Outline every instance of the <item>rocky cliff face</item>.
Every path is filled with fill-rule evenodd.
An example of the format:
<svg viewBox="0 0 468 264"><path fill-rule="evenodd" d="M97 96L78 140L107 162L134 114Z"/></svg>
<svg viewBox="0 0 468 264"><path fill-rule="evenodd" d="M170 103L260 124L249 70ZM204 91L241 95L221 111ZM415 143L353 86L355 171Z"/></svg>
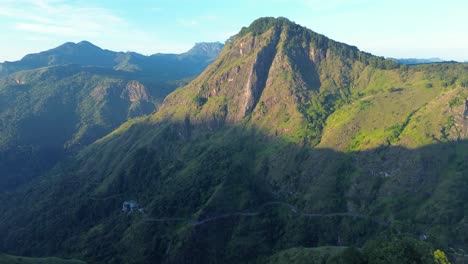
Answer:
<svg viewBox="0 0 468 264"><path fill-rule="evenodd" d="M147 101L151 100L146 89L144 85L137 81L131 81L127 83L126 88L123 93L126 95L131 102L134 102L142 100L143 101Z"/></svg>
<svg viewBox="0 0 468 264"><path fill-rule="evenodd" d="M384 60L359 51L353 47L333 41L284 19L265 18L256 21L229 41L216 61L191 83L169 95L157 112L148 117L131 120L54 169L38 184L0 200L4 212L0 216L0 241L0 247L16 253L60 255L64 252L79 255L94 263L259 263L267 257L291 248L351 245L360 247L369 239L386 230L418 236L423 232L437 238L447 245L463 245L467 240L465 213L468 162L467 140L456 140L457 120L462 120L467 107L459 102L465 91L456 82L467 73L463 65L436 65L425 67L400 68ZM145 99L144 87L136 83L120 83L117 97L124 88L124 98ZM130 216L121 212L122 202L136 200L145 211ZM453 83L444 85L447 77L453 78Z"/></svg>
<svg viewBox="0 0 468 264"><path fill-rule="evenodd" d="M296 130L312 118L307 111L311 106L310 101L319 98L319 94L324 93L331 97L339 96L350 87L351 82L357 78L352 73L363 69L367 63L365 59L370 55L358 51L355 47L335 42L323 36L285 20L279 20L276 24L259 30L254 23L250 28L243 31L227 44L217 60L200 76L186 88L169 96L161 110L161 116L176 116L185 111L194 123L214 120L218 123L237 123L245 121L249 124L259 127L275 135L288 135L292 137ZM309 137L319 140L321 128L316 128L317 134ZM181 100L186 102L184 107L179 107ZM320 115L323 123L327 114ZM180 115L179 120L187 117Z"/></svg>

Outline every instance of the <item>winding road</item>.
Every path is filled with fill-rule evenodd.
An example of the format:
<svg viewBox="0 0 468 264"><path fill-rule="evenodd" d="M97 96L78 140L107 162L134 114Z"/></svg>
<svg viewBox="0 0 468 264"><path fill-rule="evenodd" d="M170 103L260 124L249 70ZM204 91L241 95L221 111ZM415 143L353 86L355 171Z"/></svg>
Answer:
<svg viewBox="0 0 468 264"><path fill-rule="evenodd" d="M197 226L223 219L235 217L256 217L263 213L265 208L274 206L283 207L289 210L289 212L299 217L317 218L318 217L343 217L358 218L368 220L382 226L388 227L391 222L386 222L374 217L358 213L346 212L315 213L301 211L296 207L289 203L281 201L271 201L260 205L254 209L250 209L229 213L225 213L202 219L197 219L182 217L164 217L156 218L148 215L143 211L139 212L144 216L143 221L146 222L185 222L185 223L193 226ZM90 200L101 201L120 197L124 194L117 194L112 196L97 198L99 197L91 197Z"/></svg>
<svg viewBox="0 0 468 264"><path fill-rule="evenodd" d="M299 217L344 217L359 218L369 220L380 225L387 226L390 224L380 220L376 218L361 214L357 213L345 212L319 213L314 213L304 212L300 210L293 205L285 202L277 201L272 201L263 204L259 206L254 210L246 210L235 212L222 214L202 219L180 218L171 218L167 217L159 218L153 218L148 216L144 214L145 218L144 219L145 222L185 222L193 226L197 226L205 224L211 222L223 219L234 217L252 217L259 216L263 211L266 207L281 206L287 208L290 212Z"/></svg>

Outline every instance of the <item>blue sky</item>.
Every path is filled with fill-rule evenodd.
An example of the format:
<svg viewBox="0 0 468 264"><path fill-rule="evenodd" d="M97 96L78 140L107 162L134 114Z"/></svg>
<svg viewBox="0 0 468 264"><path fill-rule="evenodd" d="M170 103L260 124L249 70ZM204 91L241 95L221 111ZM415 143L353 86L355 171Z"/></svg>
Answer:
<svg viewBox="0 0 468 264"><path fill-rule="evenodd" d="M468 1L464 0L296 0L166 0L105 0L101 1L49 0L0 0L0 61L17 60L27 54L49 49L68 41L78 42L82 40L88 40L103 48L119 51L136 51L147 55L162 52L180 53L189 49L195 42L224 41L257 18L264 16L282 16L338 41L347 43L377 55L389 57L415 57L420 58L437 57L462 61L468 60L468 34L466 16L468 9Z"/></svg>

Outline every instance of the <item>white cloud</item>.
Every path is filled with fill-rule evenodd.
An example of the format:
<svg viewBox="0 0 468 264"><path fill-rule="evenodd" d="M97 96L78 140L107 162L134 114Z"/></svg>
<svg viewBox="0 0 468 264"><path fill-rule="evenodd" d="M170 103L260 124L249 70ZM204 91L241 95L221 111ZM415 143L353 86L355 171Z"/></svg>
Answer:
<svg viewBox="0 0 468 264"><path fill-rule="evenodd" d="M88 2L63 0L0 0L0 17L5 19L0 19L2 30L0 37L0 50L8 50L8 52L0 55L0 61L7 60L17 60L27 54L52 48L65 42L87 40L103 48L119 51L134 51L146 54L160 52L159 47L164 51L171 49L163 45L154 31L148 32L117 15L113 11ZM10 43L17 43L14 47ZM183 47L175 47L180 49Z"/></svg>
<svg viewBox="0 0 468 264"><path fill-rule="evenodd" d="M0 2L0 15L9 18L14 24L14 29L29 33L63 36L86 37L105 33L116 28L120 28L125 25L125 21L119 17L112 14L109 10L95 6L96 7L90 7L77 4L73 4L67 3L61 0L24 0L14 1L4 0Z"/></svg>

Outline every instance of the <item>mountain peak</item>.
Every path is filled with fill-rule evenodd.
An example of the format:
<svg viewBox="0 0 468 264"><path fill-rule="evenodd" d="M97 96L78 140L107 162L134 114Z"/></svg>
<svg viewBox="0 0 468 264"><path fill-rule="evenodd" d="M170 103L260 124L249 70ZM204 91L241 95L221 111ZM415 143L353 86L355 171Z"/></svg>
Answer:
<svg viewBox="0 0 468 264"><path fill-rule="evenodd" d="M31 60L29 59L34 59L38 56L36 55L50 56L54 56L67 54L72 55L76 55L84 53L93 52L99 52L103 50L99 47L87 41L82 41L77 43L71 42L67 42L55 48L35 54L29 54L24 57L24 59Z"/></svg>
<svg viewBox="0 0 468 264"><path fill-rule="evenodd" d="M286 18L282 17L274 18L276 17L264 17L257 19L251 23L248 27L243 27L239 33L238 36L243 36L249 33L260 34L261 34L273 27L280 27L284 25L296 25L295 23Z"/></svg>
<svg viewBox="0 0 468 264"><path fill-rule="evenodd" d="M467 159L466 86L467 68L463 65L432 65L428 67L402 67L394 62L359 51L356 47L337 42L283 18L263 18L256 21L227 43L218 59L193 81L170 94L151 116L132 120L80 152L65 151L58 161L48 162L51 150L44 142L60 139L83 137L113 127L135 106L143 110L152 93L132 77L139 77L158 88L166 89L161 80L169 68L182 72L195 61L190 56L170 54L136 58L129 53L118 53L119 68L153 67L149 74L123 75L120 81L105 73L101 83L86 74L62 84L52 77L49 85L44 85L44 77L35 90L33 85L20 86L22 79L9 78L13 86L1 97L0 120L9 148L0 163L8 165L4 171L11 172L10 164L28 180L42 163L54 168L17 190L1 196L0 243L2 250L33 255L47 254L81 256L91 263L185 263L189 258L194 263L288 263L289 255L294 254L296 262L306 263L315 257L327 263L346 261L351 256L361 260L387 258L380 245L397 249L402 241L410 250L398 263L433 259L430 241L465 249L466 232L452 236L465 228ZM192 52L209 50L210 44L198 43ZM16 175L6 178L0 167L0 174L6 183L17 181ZM363 246L363 253L336 245ZM18 143L29 151L16 157ZM55 127L55 121L62 128L49 133L46 129ZM135 212L127 210L127 204L135 204ZM60 150L65 144L59 141L53 145ZM43 127L27 134L37 123ZM149 59L163 62L156 68ZM401 239L392 233L409 233ZM382 233L392 237L389 245ZM338 250L344 253L338 257L331 256ZM67 99L74 90L77 98ZM21 101L10 100L17 94ZM100 61L93 53L90 58ZM115 89L107 86L115 82ZM118 209L121 203L125 212Z"/></svg>
<svg viewBox="0 0 468 264"><path fill-rule="evenodd" d="M294 22L284 17L263 17L253 21L247 28L251 29L252 30L267 29L272 27L272 26L293 25L297 25Z"/></svg>
<svg viewBox="0 0 468 264"><path fill-rule="evenodd" d="M84 40L82 41L81 41L76 44L77 46L88 47L97 48L101 49L101 48L88 41Z"/></svg>
<svg viewBox="0 0 468 264"><path fill-rule="evenodd" d="M102 50L101 48L95 45L88 41L84 40L77 43L71 42L67 42L61 45L54 49L49 50L49 51L53 51L63 49L67 49L71 51L78 52L83 49L87 49Z"/></svg>
<svg viewBox="0 0 468 264"><path fill-rule="evenodd" d="M101 48L86 40L78 42L66 42L61 45L51 49L37 53L25 55L20 61L12 62L0 63L0 77L19 71L50 66L70 64L75 64L83 66L93 66L134 72L132 71L171 72L184 72L183 76L191 76L201 71L200 67L204 68L219 55L223 46L220 42L207 43L203 42L195 44L193 48L187 52L182 54L159 54L148 56L133 52L116 52ZM179 65L175 68L171 69L166 68L162 69L160 66L163 60L166 64Z"/></svg>
<svg viewBox="0 0 468 264"><path fill-rule="evenodd" d="M250 26L244 28L228 41L216 63L213 64L193 82L184 89L185 103L187 107L184 111L179 111L180 107L170 107L181 103L176 93L166 99L166 107L162 107L159 115L183 118L190 116L194 122L223 124L224 123L251 122L273 135L284 135L298 141L309 140L315 144L320 140L321 129L329 113L321 112L308 102L315 100L319 105L322 94L327 94L328 98L338 101L344 90L347 94L356 76L352 74L367 66L383 69L397 68L398 64L360 51L356 47L337 42L284 18L274 18L268 17L255 20ZM299 136L293 127L300 127L308 120L318 120L313 122L318 126L309 128ZM287 127L278 120L289 120ZM331 110L332 106L320 106ZM178 113L170 112L177 108Z"/></svg>
<svg viewBox="0 0 468 264"><path fill-rule="evenodd" d="M223 46L223 44L219 42L197 42L199 43L195 43L194 48L193 46L192 50L199 49L207 49L218 48L222 48Z"/></svg>
<svg viewBox="0 0 468 264"><path fill-rule="evenodd" d="M201 43L196 43L190 50L185 53L181 54L183 56L203 56L212 59L216 58L218 56L224 45L222 43L218 42L199 42Z"/></svg>

